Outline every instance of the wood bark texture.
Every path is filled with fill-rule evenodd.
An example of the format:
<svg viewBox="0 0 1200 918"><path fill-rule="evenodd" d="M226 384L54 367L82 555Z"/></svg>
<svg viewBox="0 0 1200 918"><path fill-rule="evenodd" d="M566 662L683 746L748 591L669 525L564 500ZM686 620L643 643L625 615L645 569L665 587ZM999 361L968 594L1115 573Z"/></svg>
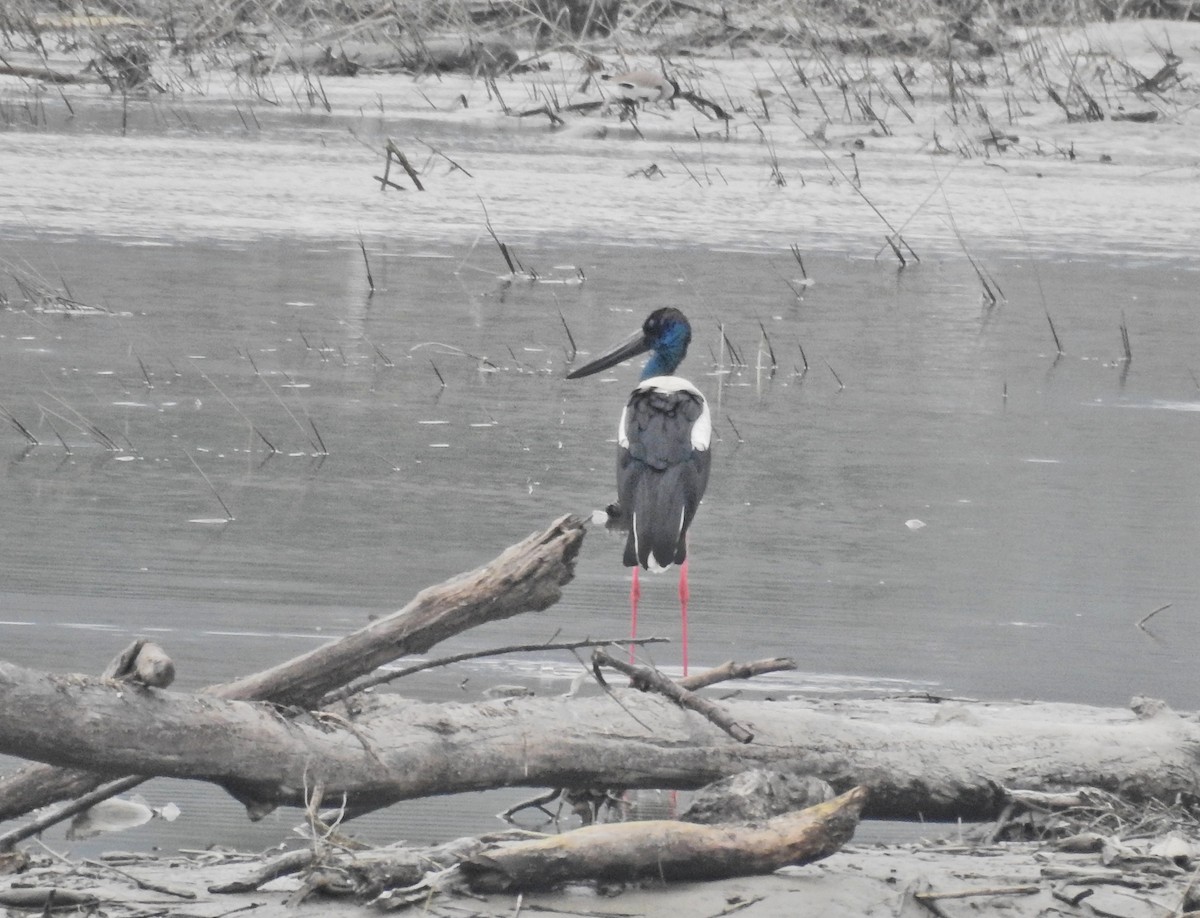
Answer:
<svg viewBox="0 0 1200 918"><path fill-rule="evenodd" d="M832 800L758 824L702 826L667 819L591 826L548 838L505 846L475 855L459 866L473 890L483 893L552 888L570 881L591 880L629 882L645 879L680 880L712 880L769 873L786 866L800 866L831 855L851 838L869 793L860 786Z"/></svg>
<svg viewBox="0 0 1200 918"><path fill-rule="evenodd" d="M585 786L694 788L756 766L824 778L839 792L861 784L873 790L868 815L902 818L993 818L1007 801L1006 787L1050 791L1090 784L1131 798L1168 800L1200 791L1200 731L1194 719L1155 705L1138 705L1140 713L1069 705L1001 705L866 701L820 705L803 702L726 702L730 715L753 728L755 743L738 744L698 714L681 710L662 698L625 689L593 698L517 698L471 703L418 704L390 694L363 700L361 709L287 720L273 706L124 685L78 676L60 676L0 663L0 752L117 774L132 771L218 782L245 803L303 806L306 790L321 785L328 800L345 794L352 813L416 797L510 786L555 787Z"/></svg>

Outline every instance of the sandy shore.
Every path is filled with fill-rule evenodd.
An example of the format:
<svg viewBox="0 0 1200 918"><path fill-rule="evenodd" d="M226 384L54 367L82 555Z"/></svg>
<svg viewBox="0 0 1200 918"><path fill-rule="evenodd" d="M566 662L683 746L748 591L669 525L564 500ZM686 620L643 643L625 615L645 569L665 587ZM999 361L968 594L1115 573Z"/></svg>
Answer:
<svg viewBox="0 0 1200 918"><path fill-rule="evenodd" d="M554 892L465 897L437 897L413 907L440 915L512 916L518 914L629 916L676 914L710 917L735 913L762 918L850 916L903 916L1002 914L1019 918L1057 914L1117 915L1132 918L1180 914L1192 872L1163 859L1146 857L1117 869L1102 865L1102 854L1068 854L1035 844L980 845L930 843L899 846L849 846L824 861L766 876L697 883L594 889L580 886ZM214 855L207 864L198 859L120 863L125 876L90 865L48 864L14 878L13 884L66 888L94 894L108 915L145 914L147 909L167 908L169 914L214 918L245 909L262 918L329 915L349 916L379 914L378 907L316 896L294 905L288 901L300 884L298 879L279 879L252 893L213 895L207 887L245 877L254 867L248 861ZM177 892L177 896L135 886L134 878ZM1070 905L1069 900L1086 903L1093 911Z"/></svg>

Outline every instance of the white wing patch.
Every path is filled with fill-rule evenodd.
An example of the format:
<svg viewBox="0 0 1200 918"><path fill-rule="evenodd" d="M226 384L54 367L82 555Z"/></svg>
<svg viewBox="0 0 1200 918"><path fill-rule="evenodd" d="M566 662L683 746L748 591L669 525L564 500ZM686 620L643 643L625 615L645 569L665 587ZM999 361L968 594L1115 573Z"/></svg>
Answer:
<svg viewBox="0 0 1200 918"><path fill-rule="evenodd" d="M698 451L705 451L710 447L712 428L711 416L706 399L704 400L702 413L693 426L691 432L691 442L694 449Z"/></svg>
<svg viewBox="0 0 1200 918"><path fill-rule="evenodd" d="M632 514L631 525L631 531L634 541L635 558L640 558L640 553L638 536L637 517L637 513L635 510Z"/></svg>
<svg viewBox="0 0 1200 918"><path fill-rule="evenodd" d="M626 431L627 411L627 407L622 409L622 411L619 421L617 435L617 441L620 448L628 450L629 444L628 436Z"/></svg>

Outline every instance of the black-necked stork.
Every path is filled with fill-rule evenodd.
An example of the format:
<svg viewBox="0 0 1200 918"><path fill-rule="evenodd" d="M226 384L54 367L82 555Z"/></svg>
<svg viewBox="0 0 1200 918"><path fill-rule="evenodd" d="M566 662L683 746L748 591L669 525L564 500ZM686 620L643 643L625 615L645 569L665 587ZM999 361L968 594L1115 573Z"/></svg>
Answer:
<svg viewBox="0 0 1200 918"><path fill-rule="evenodd" d="M687 575L687 533L706 488L710 466L711 416L704 396L691 382L673 374L686 355L692 328L683 313L673 308L661 308L650 314L637 334L610 351L568 374L570 380L593 374L646 351L653 352L623 410L617 432L617 525L629 532L624 551L624 565L633 568L631 591L631 632L636 638L638 601L640 597L638 567L659 573L674 563L680 566L679 593L682 622L682 654L684 675L688 668L687 613L689 594Z"/></svg>

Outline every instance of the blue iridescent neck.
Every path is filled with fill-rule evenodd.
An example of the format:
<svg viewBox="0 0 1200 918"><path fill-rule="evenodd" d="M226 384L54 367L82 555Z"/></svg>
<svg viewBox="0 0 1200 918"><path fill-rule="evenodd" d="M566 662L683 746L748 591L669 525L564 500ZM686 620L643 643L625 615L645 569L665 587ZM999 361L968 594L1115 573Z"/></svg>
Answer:
<svg viewBox="0 0 1200 918"><path fill-rule="evenodd" d="M651 357L644 366L641 375L642 381L657 376L672 375L682 361L686 353L686 344L682 347L663 345L656 349Z"/></svg>
<svg viewBox="0 0 1200 918"><path fill-rule="evenodd" d="M657 376L672 375L676 370L686 355L691 338L691 329L681 313L677 321L653 322L660 315L656 312L647 326L647 333L653 335L653 354L642 369L641 380Z"/></svg>

